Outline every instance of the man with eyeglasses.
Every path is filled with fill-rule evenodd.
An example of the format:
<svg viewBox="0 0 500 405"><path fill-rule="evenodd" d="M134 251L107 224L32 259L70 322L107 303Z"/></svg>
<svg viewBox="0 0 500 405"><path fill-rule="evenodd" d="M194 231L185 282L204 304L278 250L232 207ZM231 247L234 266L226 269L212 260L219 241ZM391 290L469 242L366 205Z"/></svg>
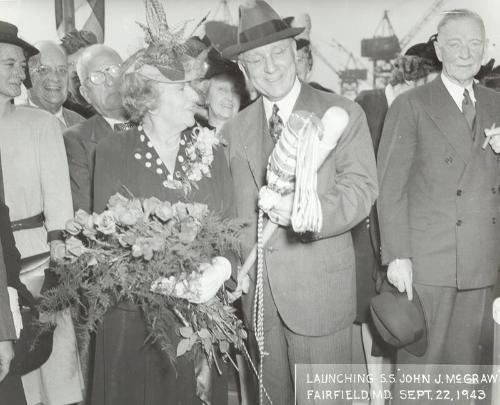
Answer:
<svg viewBox="0 0 500 405"><path fill-rule="evenodd" d="M289 224L294 193L283 196L269 213L268 218L279 226L264 249L264 267L261 287L263 291L263 323L256 325L258 331L264 330L263 365L263 383L274 404L313 403L305 398L306 392L298 390L294 399L294 369L297 364L333 363L350 365L352 328L356 310L356 294L354 253L350 229L368 215L377 195L377 184L374 152L365 116L360 107L344 97L314 89L297 78L295 36L302 32L304 28L290 28L265 1L256 0L252 6L241 7L237 44L224 50L223 56L238 59L252 84L262 96L226 123L221 132L223 137L229 141L228 152L235 190L236 214L250 223L241 236L244 258L256 242L257 228L257 202L260 188L266 184L266 168L268 159L292 112L302 110L313 112L320 118L332 105L343 109L349 114L349 121L334 150L327 158L318 172L318 195L323 216L323 226L320 232L296 233ZM242 297L243 310L248 326L253 329L254 291L257 283L255 269L250 272L250 292ZM258 339L249 339L254 354L258 342L261 349L260 334Z"/></svg>
<svg viewBox="0 0 500 405"><path fill-rule="evenodd" d="M45 110L57 117L65 127L70 127L85 120L83 117L76 113L63 107L63 104L66 100L68 96L68 88L69 76L67 56L62 48L54 42L50 41L42 41L34 45L40 50L39 54L29 59L28 65L32 86L28 91L28 104Z"/></svg>
<svg viewBox="0 0 500 405"><path fill-rule="evenodd" d="M87 120L67 130L64 134L70 173L74 210L82 209L88 212L93 212L93 183L96 146L102 139L129 128L131 124L127 122L120 95L121 75L120 67L122 60L118 53L108 46L97 44L89 47L84 50L77 62L77 72L81 83L80 92L87 102L92 105L98 113Z"/></svg>

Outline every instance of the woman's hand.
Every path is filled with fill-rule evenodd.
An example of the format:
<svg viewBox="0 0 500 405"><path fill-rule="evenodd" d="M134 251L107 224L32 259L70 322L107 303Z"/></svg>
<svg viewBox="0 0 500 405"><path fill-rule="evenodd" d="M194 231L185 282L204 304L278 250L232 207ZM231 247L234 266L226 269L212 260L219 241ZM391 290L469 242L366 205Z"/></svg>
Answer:
<svg viewBox="0 0 500 405"><path fill-rule="evenodd" d="M14 347L12 341L0 341L0 382L6 377L9 371L11 362L14 357Z"/></svg>
<svg viewBox="0 0 500 405"><path fill-rule="evenodd" d="M66 253L66 247L63 241L59 240L54 240L50 242L50 254L51 260L55 261L60 260L64 258Z"/></svg>
<svg viewBox="0 0 500 405"><path fill-rule="evenodd" d="M201 274L195 283L193 289L194 294L185 298L191 302L199 304L207 302L215 296L217 292L224 282L230 278L231 274L231 264L226 258L219 256L212 259L211 263L204 263L200 265Z"/></svg>

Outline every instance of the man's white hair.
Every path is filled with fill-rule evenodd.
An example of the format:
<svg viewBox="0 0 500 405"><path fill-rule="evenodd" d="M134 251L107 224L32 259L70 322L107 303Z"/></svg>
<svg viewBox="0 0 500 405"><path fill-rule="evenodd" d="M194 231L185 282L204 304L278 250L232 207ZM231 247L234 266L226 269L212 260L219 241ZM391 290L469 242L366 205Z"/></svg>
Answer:
<svg viewBox="0 0 500 405"><path fill-rule="evenodd" d="M78 59L76 64L76 68L77 74L82 84L84 80L88 77L88 65L93 58L97 55L103 53L108 53L112 54L116 56L121 60L120 55L113 49L108 46L101 44L96 44L88 47L84 50Z"/></svg>

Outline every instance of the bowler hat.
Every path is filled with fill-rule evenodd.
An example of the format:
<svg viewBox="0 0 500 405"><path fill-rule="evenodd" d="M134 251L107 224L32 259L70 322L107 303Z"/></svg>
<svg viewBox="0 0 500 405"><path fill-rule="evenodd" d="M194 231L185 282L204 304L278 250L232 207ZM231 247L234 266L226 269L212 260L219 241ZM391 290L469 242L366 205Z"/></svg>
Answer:
<svg viewBox="0 0 500 405"><path fill-rule="evenodd" d="M18 46L22 48L25 52L26 58L28 58L39 53L38 49L34 47L25 41L18 37L18 28L14 25L4 21L0 21L0 43L6 43Z"/></svg>
<svg viewBox="0 0 500 405"><path fill-rule="evenodd" d="M240 6L239 13L239 21L237 43L228 47L222 51L222 56L226 58L234 58L239 54L252 49L274 42L287 38L293 37L301 33L305 29L297 27L292 29L264 0L256 0L251 6Z"/></svg>
<svg viewBox="0 0 500 405"><path fill-rule="evenodd" d="M406 293L401 293L395 288L391 286L385 281L381 288L381 293L371 299L370 308L373 322L378 332L385 342L397 348L402 348L416 356L421 356L426 352L428 342L426 321L422 304L414 287L413 290L413 300L408 300Z"/></svg>

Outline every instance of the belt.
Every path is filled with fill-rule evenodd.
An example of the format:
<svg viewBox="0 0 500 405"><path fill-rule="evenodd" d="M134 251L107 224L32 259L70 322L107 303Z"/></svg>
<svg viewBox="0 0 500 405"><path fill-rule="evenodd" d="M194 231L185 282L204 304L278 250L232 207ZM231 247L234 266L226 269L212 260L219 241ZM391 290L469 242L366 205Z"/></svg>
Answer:
<svg viewBox="0 0 500 405"><path fill-rule="evenodd" d="M45 218L43 213L39 213L39 214L26 218L14 221L11 222L11 228L13 232L21 230L38 228L44 226L44 222Z"/></svg>

